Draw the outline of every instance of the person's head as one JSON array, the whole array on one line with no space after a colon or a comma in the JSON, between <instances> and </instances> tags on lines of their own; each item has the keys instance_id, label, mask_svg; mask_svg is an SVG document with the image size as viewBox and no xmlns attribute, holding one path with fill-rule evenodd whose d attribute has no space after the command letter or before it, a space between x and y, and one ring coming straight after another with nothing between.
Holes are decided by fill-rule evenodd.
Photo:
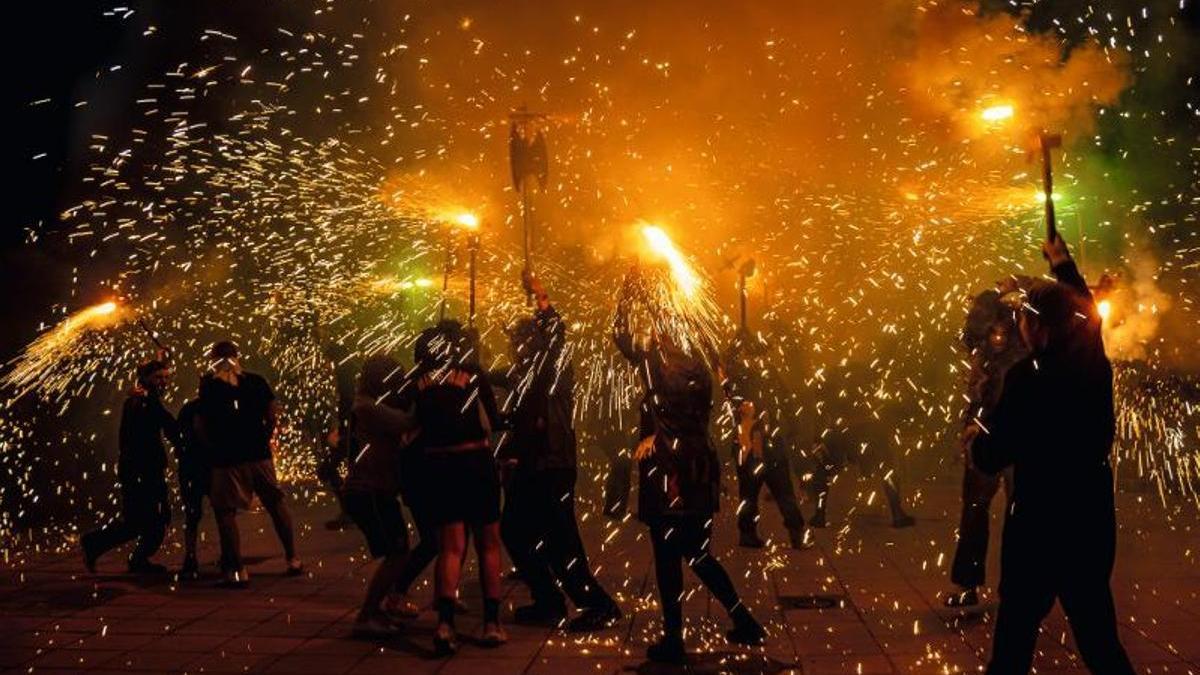
<instances>
[{"instance_id":1,"label":"person's head","mask_svg":"<svg viewBox=\"0 0 1200 675\"><path fill-rule=\"evenodd\" d=\"M1032 351L1039 352L1064 344L1085 319L1081 317L1080 305L1074 292L1066 286L1056 282L1039 282L1027 291L1025 306L1019 315L1019 325L1021 336Z\"/></svg>"},{"instance_id":2,"label":"person's head","mask_svg":"<svg viewBox=\"0 0 1200 675\"><path fill-rule=\"evenodd\" d=\"M419 335L414 348L414 356L418 364L424 367L438 367L447 363L461 361L468 346L461 323L453 320L442 320L436 326L426 329Z\"/></svg>"},{"instance_id":3,"label":"person's head","mask_svg":"<svg viewBox=\"0 0 1200 675\"><path fill-rule=\"evenodd\" d=\"M170 381L170 370L166 363L158 360L151 360L139 366L136 373L138 384L144 389L153 394L161 394Z\"/></svg>"},{"instance_id":4,"label":"person's head","mask_svg":"<svg viewBox=\"0 0 1200 675\"><path fill-rule=\"evenodd\" d=\"M534 319L530 318L522 318L515 322L508 331L510 347L510 355L513 361L517 363L525 362L533 358L539 353L546 349L545 341Z\"/></svg>"},{"instance_id":5,"label":"person's head","mask_svg":"<svg viewBox=\"0 0 1200 675\"><path fill-rule=\"evenodd\" d=\"M1008 350L1012 345L1012 331L1013 327L1010 320L1006 319L1003 319L993 322L989 330L987 341L988 347L993 354L1000 354Z\"/></svg>"},{"instance_id":6,"label":"person's head","mask_svg":"<svg viewBox=\"0 0 1200 675\"><path fill-rule=\"evenodd\" d=\"M394 388L391 384L400 371L401 367L397 360L386 354L376 354L371 356L364 362L358 385L359 391L365 395L377 399L381 398Z\"/></svg>"},{"instance_id":7,"label":"person's head","mask_svg":"<svg viewBox=\"0 0 1200 675\"><path fill-rule=\"evenodd\" d=\"M214 361L225 360L237 360L239 356L239 351L237 345L231 341L226 340L217 342L211 347L209 354L210 359Z\"/></svg>"}]
</instances>

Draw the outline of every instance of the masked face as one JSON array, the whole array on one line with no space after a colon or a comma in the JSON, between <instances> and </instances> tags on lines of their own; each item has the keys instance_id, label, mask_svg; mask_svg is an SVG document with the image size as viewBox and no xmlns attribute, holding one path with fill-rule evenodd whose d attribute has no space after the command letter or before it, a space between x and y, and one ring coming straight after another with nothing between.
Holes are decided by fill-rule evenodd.
<instances>
[{"instance_id":1,"label":"masked face","mask_svg":"<svg viewBox=\"0 0 1200 675\"><path fill-rule=\"evenodd\" d=\"M167 369L162 369L154 372L143 380L143 385L152 393L157 394L161 394L169 384L170 380L170 371Z\"/></svg>"},{"instance_id":2,"label":"masked face","mask_svg":"<svg viewBox=\"0 0 1200 675\"><path fill-rule=\"evenodd\" d=\"M1009 327L1003 323L994 323L989 331L988 342L990 348L993 353L1002 353L1008 348L1010 339L1009 336Z\"/></svg>"}]
</instances>

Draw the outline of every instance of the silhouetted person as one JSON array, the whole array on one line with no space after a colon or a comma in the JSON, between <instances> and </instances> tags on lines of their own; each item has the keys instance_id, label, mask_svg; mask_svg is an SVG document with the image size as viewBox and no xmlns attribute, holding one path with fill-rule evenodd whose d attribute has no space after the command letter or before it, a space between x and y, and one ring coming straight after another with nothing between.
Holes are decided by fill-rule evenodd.
<instances>
[{"instance_id":1,"label":"silhouetted person","mask_svg":"<svg viewBox=\"0 0 1200 675\"><path fill-rule=\"evenodd\" d=\"M971 368L967 383L967 403L962 414L963 428L974 426L976 418L986 418L998 401L1008 369L1028 353L1019 335L1015 319L1015 308L1005 303L1004 298L1020 298L1015 285L1003 296L999 290L989 290L976 296L968 315L962 341L970 355ZM951 568L951 581L957 586L943 601L947 607L975 606L979 601L977 588L985 582L987 550L989 539L991 502L998 491L1003 477L1007 504L1011 491L1011 468L1000 475L989 475L973 467L964 450L964 472L962 486L962 506L956 550Z\"/></svg>"},{"instance_id":2,"label":"silhouetted person","mask_svg":"<svg viewBox=\"0 0 1200 675\"><path fill-rule=\"evenodd\" d=\"M765 638L765 631L742 603L727 572L710 551L713 517L719 506L720 462L707 436L713 395L712 377L702 355L682 349L665 334L652 335L647 346L639 345L629 328L629 304L637 269L630 273L621 292L613 332L614 343L641 375L644 391L640 412L640 441L635 454L639 475L638 516L649 527L653 548L656 577L664 621L663 639L647 648L647 658L655 662L680 663L686 660L682 620L683 566L685 561L731 616L735 627L726 633L728 641L741 644L760 644Z\"/></svg>"},{"instance_id":3,"label":"silhouetted person","mask_svg":"<svg viewBox=\"0 0 1200 675\"><path fill-rule=\"evenodd\" d=\"M537 307L534 317L520 320L510 333L513 365L497 378L509 392L504 408L511 428L499 455L509 464L501 526L502 539L522 580L529 586L534 603L516 609L513 616L518 622L557 625L568 615L563 592L583 612L568 623L570 631L589 631L612 626L621 616L621 610L593 576L577 524L575 506L577 439L572 419L574 412L574 379L566 337L566 325L550 303L542 285L529 273L524 278L528 293L536 297Z\"/></svg>"},{"instance_id":4,"label":"silhouetted person","mask_svg":"<svg viewBox=\"0 0 1200 675\"><path fill-rule=\"evenodd\" d=\"M354 627L355 633L374 636L393 634L395 629L383 607L386 596L391 592L402 572L408 556L407 526L399 500L400 482L398 473L402 448L417 431L414 414L399 407L397 393L405 378L397 360L384 355L369 357L364 363L353 405L353 423L349 429L359 442L361 449L351 460L343 489L342 501L350 517L365 536L372 557L381 560L370 581Z\"/></svg>"},{"instance_id":5,"label":"silhouetted person","mask_svg":"<svg viewBox=\"0 0 1200 675\"><path fill-rule=\"evenodd\" d=\"M765 343L745 330L739 332L723 360L721 384L727 398L732 425L732 453L735 464L740 502L738 512L739 545L750 548L762 548L765 544L758 534L759 497L764 485L768 488L783 518L792 548L799 549L805 547L805 523L797 502L785 445L794 435L782 432L785 412L780 409L788 399L787 394L776 380L777 376L765 359Z\"/></svg>"},{"instance_id":6,"label":"silhouetted person","mask_svg":"<svg viewBox=\"0 0 1200 675\"><path fill-rule=\"evenodd\" d=\"M128 560L128 570L133 573L165 573L166 567L150 561L162 544L170 518L168 491L165 474L167 459L164 436L177 445L178 437L175 419L162 403L161 396L170 379L170 369L164 362L155 360L138 367L136 385L123 404L119 432L118 478L121 492L121 513L118 519L99 529L86 533L81 539L86 568L93 573L99 556L132 540L138 541Z\"/></svg>"},{"instance_id":7,"label":"silhouetted person","mask_svg":"<svg viewBox=\"0 0 1200 675\"><path fill-rule=\"evenodd\" d=\"M456 600L469 528L473 531L479 561L484 610L481 644L495 647L507 641L507 634L499 623L500 595L500 481L490 441L491 431L499 426L500 419L493 392L476 360L477 345L459 323L445 320L420 335L415 348L417 364L410 383L406 383L402 406L414 405L420 429L416 442L423 455L425 486L421 497L426 514L438 530L439 551L435 579L438 622L434 637L435 650L441 655L452 653L458 648L455 622Z\"/></svg>"},{"instance_id":8,"label":"silhouetted person","mask_svg":"<svg viewBox=\"0 0 1200 675\"><path fill-rule=\"evenodd\" d=\"M180 443L176 445L179 485L184 514L184 557L179 576L193 580L199 576L199 565L197 555L199 526L203 513L203 499L209 495L212 469L210 456L211 452L201 440L198 427L199 399L193 399L186 402L179 410L178 423Z\"/></svg>"},{"instance_id":9,"label":"silhouetted person","mask_svg":"<svg viewBox=\"0 0 1200 675\"><path fill-rule=\"evenodd\" d=\"M222 567L227 585L240 586L248 583L248 574L243 565L236 518L238 509L250 509L253 497L257 496L270 517L285 552L287 576L296 576L302 573L302 565L295 552L292 518L279 485L273 462L271 446L278 416L278 405L271 387L262 376L241 369L237 347L231 342L216 342L210 353L211 364L200 385L199 434L204 444L211 449L212 477L210 500L217 518L222 554Z\"/></svg>"},{"instance_id":10,"label":"silhouetted person","mask_svg":"<svg viewBox=\"0 0 1200 675\"><path fill-rule=\"evenodd\" d=\"M1014 469L1013 501L1004 527L999 605L989 674L1011 675L1029 672L1041 621L1058 599L1069 621L1082 659L1092 672L1126 675L1134 672L1119 640L1110 580L1116 550L1116 531L1113 476L1110 461L1115 424L1111 367L1104 351L1100 319L1088 288L1059 236L1043 246L1057 283L1041 283L1030 290L1019 320L1021 334L1032 352L1009 369L1000 397L992 413L973 427L972 460L980 470L993 475L1012 465Z\"/></svg>"}]
</instances>

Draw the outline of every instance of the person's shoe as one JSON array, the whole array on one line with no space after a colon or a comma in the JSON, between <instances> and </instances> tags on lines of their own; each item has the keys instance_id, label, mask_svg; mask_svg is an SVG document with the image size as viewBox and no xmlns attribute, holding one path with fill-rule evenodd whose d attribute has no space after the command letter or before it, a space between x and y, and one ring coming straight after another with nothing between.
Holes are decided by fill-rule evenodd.
<instances>
[{"instance_id":1,"label":"person's shoe","mask_svg":"<svg viewBox=\"0 0 1200 675\"><path fill-rule=\"evenodd\" d=\"M304 574L304 567L302 562L297 558L292 558L287 561L285 572L285 576L290 577L296 577Z\"/></svg>"},{"instance_id":2,"label":"person's shoe","mask_svg":"<svg viewBox=\"0 0 1200 675\"><path fill-rule=\"evenodd\" d=\"M380 638L395 636L399 631L397 627L388 621L386 616L376 615L367 615L359 614L354 623L352 630L352 634L357 637L374 638Z\"/></svg>"},{"instance_id":3,"label":"person's shoe","mask_svg":"<svg viewBox=\"0 0 1200 675\"><path fill-rule=\"evenodd\" d=\"M686 652L682 636L665 636L658 642L650 645L646 651L646 656L649 661L666 664L683 665L686 661Z\"/></svg>"},{"instance_id":4,"label":"person's shoe","mask_svg":"<svg viewBox=\"0 0 1200 675\"><path fill-rule=\"evenodd\" d=\"M818 510L810 520L808 524L811 527L824 529L824 528L828 527L828 522L826 514L823 510Z\"/></svg>"},{"instance_id":5,"label":"person's shoe","mask_svg":"<svg viewBox=\"0 0 1200 675\"><path fill-rule=\"evenodd\" d=\"M487 648L495 648L507 643L508 639L508 635L502 626L498 623L486 623L479 640L480 646Z\"/></svg>"},{"instance_id":6,"label":"person's shoe","mask_svg":"<svg viewBox=\"0 0 1200 675\"><path fill-rule=\"evenodd\" d=\"M546 602L535 602L529 605L518 607L514 610L513 619L515 623L523 625L550 626L556 626L567 616L566 604Z\"/></svg>"},{"instance_id":7,"label":"person's shoe","mask_svg":"<svg viewBox=\"0 0 1200 675\"><path fill-rule=\"evenodd\" d=\"M739 535L739 546L745 548L760 549L765 547L765 542L754 532L741 532Z\"/></svg>"},{"instance_id":8,"label":"person's shoe","mask_svg":"<svg viewBox=\"0 0 1200 675\"><path fill-rule=\"evenodd\" d=\"M757 622L746 608L743 606L733 613L734 628L726 632L727 641L731 643L750 646L761 645L767 636L765 629Z\"/></svg>"},{"instance_id":9,"label":"person's shoe","mask_svg":"<svg viewBox=\"0 0 1200 675\"><path fill-rule=\"evenodd\" d=\"M168 573L168 569L163 565L146 560L130 560L128 567L129 572L134 574L151 575L162 575Z\"/></svg>"},{"instance_id":10,"label":"person's shoe","mask_svg":"<svg viewBox=\"0 0 1200 675\"><path fill-rule=\"evenodd\" d=\"M789 531L790 544L792 549L801 550L812 548L814 544L811 534L807 528L799 528L794 530Z\"/></svg>"},{"instance_id":11,"label":"person's shoe","mask_svg":"<svg viewBox=\"0 0 1200 675\"><path fill-rule=\"evenodd\" d=\"M442 657L453 655L458 650L457 636L453 628L447 624L440 622L435 631L433 639L433 643L435 655Z\"/></svg>"},{"instance_id":12,"label":"person's shoe","mask_svg":"<svg viewBox=\"0 0 1200 675\"><path fill-rule=\"evenodd\" d=\"M960 587L947 595L943 602L944 606L948 608L953 608L972 607L979 604L979 599L976 587L966 588Z\"/></svg>"},{"instance_id":13,"label":"person's shoe","mask_svg":"<svg viewBox=\"0 0 1200 675\"><path fill-rule=\"evenodd\" d=\"M602 606L587 608L577 616L570 620L567 625L567 631L572 632L591 632L611 628L621 619L623 615L619 607L611 601L607 606Z\"/></svg>"},{"instance_id":14,"label":"person's shoe","mask_svg":"<svg viewBox=\"0 0 1200 675\"><path fill-rule=\"evenodd\" d=\"M85 541L81 546L86 570L90 573L95 574L96 572L96 565L98 558L98 556Z\"/></svg>"},{"instance_id":15,"label":"person's shoe","mask_svg":"<svg viewBox=\"0 0 1200 675\"><path fill-rule=\"evenodd\" d=\"M902 529L915 526L916 522L912 516L906 513L901 513L898 515L894 516L892 526L896 529Z\"/></svg>"},{"instance_id":16,"label":"person's shoe","mask_svg":"<svg viewBox=\"0 0 1200 675\"><path fill-rule=\"evenodd\" d=\"M237 570L227 570L218 586L223 588L238 589L248 588L250 579L247 569L243 567Z\"/></svg>"},{"instance_id":17,"label":"person's shoe","mask_svg":"<svg viewBox=\"0 0 1200 675\"><path fill-rule=\"evenodd\" d=\"M388 595L385 599L383 607L383 611L389 615L403 619L414 619L420 616L420 608L406 596L398 593L393 593Z\"/></svg>"},{"instance_id":18,"label":"person's shoe","mask_svg":"<svg viewBox=\"0 0 1200 675\"><path fill-rule=\"evenodd\" d=\"M195 580L199 578L199 565L196 556L186 556L178 574L179 578L187 580Z\"/></svg>"}]
</instances>

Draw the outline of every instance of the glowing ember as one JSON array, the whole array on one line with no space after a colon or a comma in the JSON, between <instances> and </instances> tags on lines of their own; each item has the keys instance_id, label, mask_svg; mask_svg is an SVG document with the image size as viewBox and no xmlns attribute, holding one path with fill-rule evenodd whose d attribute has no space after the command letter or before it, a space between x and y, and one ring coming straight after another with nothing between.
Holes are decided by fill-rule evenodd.
<instances>
[{"instance_id":1,"label":"glowing ember","mask_svg":"<svg viewBox=\"0 0 1200 675\"><path fill-rule=\"evenodd\" d=\"M992 106L986 108L981 112L981 117L984 121L994 123L1009 119L1014 115L1014 106L1005 104Z\"/></svg>"}]
</instances>

